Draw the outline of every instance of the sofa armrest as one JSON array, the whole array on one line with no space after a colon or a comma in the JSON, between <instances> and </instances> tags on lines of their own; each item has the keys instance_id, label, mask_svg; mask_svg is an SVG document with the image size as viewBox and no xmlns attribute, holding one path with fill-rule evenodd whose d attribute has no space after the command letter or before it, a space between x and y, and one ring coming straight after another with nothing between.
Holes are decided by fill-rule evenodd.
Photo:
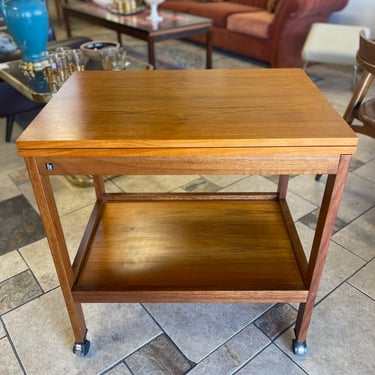
<instances>
[{"instance_id":1,"label":"sofa armrest","mask_svg":"<svg viewBox=\"0 0 375 375\"><path fill-rule=\"evenodd\" d=\"M347 4L349 0L280 0L276 10L272 26L272 34L273 52L271 62L271 67L302 67L303 63L301 56L302 48L312 23L317 22L327 22L332 14L343 9Z\"/></svg>"}]
</instances>

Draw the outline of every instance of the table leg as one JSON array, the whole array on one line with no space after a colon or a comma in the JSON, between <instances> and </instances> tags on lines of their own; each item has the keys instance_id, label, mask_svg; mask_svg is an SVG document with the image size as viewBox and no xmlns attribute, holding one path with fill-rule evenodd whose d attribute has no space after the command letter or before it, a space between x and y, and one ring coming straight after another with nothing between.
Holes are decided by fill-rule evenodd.
<instances>
[{"instance_id":1,"label":"table leg","mask_svg":"<svg viewBox=\"0 0 375 375\"><path fill-rule=\"evenodd\" d=\"M211 69L212 67L212 28L209 28L208 32L207 30L206 43L206 67L207 69Z\"/></svg>"},{"instance_id":2,"label":"table leg","mask_svg":"<svg viewBox=\"0 0 375 375\"><path fill-rule=\"evenodd\" d=\"M309 288L309 292L306 303L300 304L295 329L296 338L293 343L293 349L295 354L306 355L306 342L307 334L323 270L324 265L328 251L330 241L337 215L351 158L351 155L342 155L338 167L337 174L328 176L327 182L323 198L312 248L308 267L306 281Z\"/></svg>"},{"instance_id":3,"label":"table leg","mask_svg":"<svg viewBox=\"0 0 375 375\"><path fill-rule=\"evenodd\" d=\"M118 42L122 47L122 40L121 33L119 32L117 32L117 38Z\"/></svg>"},{"instance_id":4,"label":"table leg","mask_svg":"<svg viewBox=\"0 0 375 375\"><path fill-rule=\"evenodd\" d=\"M155 59L154 41L152 38L151 38L147 40L148 48L148 61L150 65L152 65L155 70L156 70Z\"/></svg>"},{"instance_id":5,"label":"table leg","mask_svg":"<svg viewBox=\"0 0 375 375\"><path fill-rule=\"evenodd\" d=\"M25 161L44 227L60 284L62 292L68 312L75 338L75 343L73 349L75 353L81 356L86 354L89 348L89 342L86 338L87 329L82 309L81 304L74 301L71 291L74 281L74 275L67 248L57 208L50 181L49 176L40 174L38 168L35 158L25 158Z\"/></svg>"},{"instance_id":6,"label":"table leg","mask_svg":"<svg viewBox=\"0 0 375 375\"><path fill-rule=\"evenodd\" d=\"M66 13L63 7L63 18L66 31L67 36L69 39L72 35L70 26L70 22L69 17Z\"/></svg>"},{"instance_id":7,"label":"table leg","mask_svg":"<svg viewBox=\"0 0 375 375\"><path fill-rule=\"evenodd\" d=\"M279 198L282 199L286 199L287 191L288 189L289 175L280 175L279 178L278 184L278 188Z\"/></svg>"}]
</instances>

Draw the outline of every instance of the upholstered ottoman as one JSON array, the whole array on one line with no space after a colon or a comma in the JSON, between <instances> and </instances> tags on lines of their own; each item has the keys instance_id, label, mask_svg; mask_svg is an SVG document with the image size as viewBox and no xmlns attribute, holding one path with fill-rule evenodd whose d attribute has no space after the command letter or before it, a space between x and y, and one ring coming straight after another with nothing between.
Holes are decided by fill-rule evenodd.
<instances>
[{"instance_id":1,"label":"upholstered ottoman","mask_svg":"<svg viewBox=\"0 0 375 375\"><path fill-rule=\"evenodd\" d=\"M356 62L356 55L359 45L359 33L363 30L367 39L370 35L370 30L368 27L348 25L321 23L314 23L311 28L304 44L302 51L302 58L305 62L305 69L309 62L330 63L334 64L353 65L354 69L354 74L353 79L356 80L356 71L357 67Z\"/></svg>"}]
</instances>

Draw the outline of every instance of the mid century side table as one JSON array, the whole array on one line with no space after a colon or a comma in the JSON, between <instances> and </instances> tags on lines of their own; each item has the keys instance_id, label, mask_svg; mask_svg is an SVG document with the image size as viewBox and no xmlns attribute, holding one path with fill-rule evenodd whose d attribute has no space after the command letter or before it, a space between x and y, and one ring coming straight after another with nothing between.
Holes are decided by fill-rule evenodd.
<instances>
[{"instance_id":1,"label":"mid century side table","mask_svg":"<svg viewBox=\"0 0 375 375\"><path fill-rule=\"evenodd\" d=\"M24 157L46 232L76 340L72 351L79 355L85 355L89 348L86 324L80 303L117 302L300 302L293 344L294 353L305 355L307 333L334 223L342 194L351 156L356 151L357 137L322 95L301 69L261 69L256 70L80 72L74 73L17 141L20 156ZM136 174L274 174L280 176L277 191L260 193L170 194L106 193L102 175ZM50 181L50 175L89 174L94 176L94 187L97 199L74 261L70 262L63 230ZM306 259L286 199L289 174L318 174L328 174L310 258Z\"/></svg>"}]
</instances>

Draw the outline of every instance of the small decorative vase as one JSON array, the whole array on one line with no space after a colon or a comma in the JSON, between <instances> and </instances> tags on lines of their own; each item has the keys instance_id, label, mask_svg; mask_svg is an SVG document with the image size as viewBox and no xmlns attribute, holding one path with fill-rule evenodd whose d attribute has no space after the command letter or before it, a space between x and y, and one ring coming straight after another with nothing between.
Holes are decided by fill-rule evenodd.
<instances>
[{"instance_id":1,"label":"small decorative vase","mask_svg":"<svg viewBox=\"0 0 375 375\"><path fill-rule=\"evenodd\" d=\"M28 67L32 69L40 63L40 53L47 50L48 28L49 22L47 9L45 0L0 0L0 4L2 13L9 32L12 36L20 49L23 62L24 68Z\"/></svg>"},{"instance_id":2,"label":"small decorative vase","mask_svg":"<svg viewBox=\"0 0 375 375\"><path fill-rule=\"evenodd\" d=\"M151 12L149 16L148 15L147 20L154 22L152 23L157 23L162 21L163 19L163 17L158 14L158 10L157 9L159 4L160 4L165 0L145 0L146 3L150 6Z\"/></svg>"}]
</instances>

